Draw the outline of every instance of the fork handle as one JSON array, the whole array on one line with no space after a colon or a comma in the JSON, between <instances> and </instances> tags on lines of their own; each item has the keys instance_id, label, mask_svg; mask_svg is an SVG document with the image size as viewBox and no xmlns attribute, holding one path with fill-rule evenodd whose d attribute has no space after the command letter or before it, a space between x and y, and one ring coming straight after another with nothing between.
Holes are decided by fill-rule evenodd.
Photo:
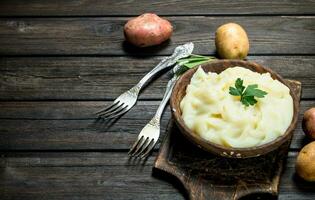
<instances>
[{"instance_id":1,"label":"fork handle","mask_svg":"<svg viewBox=\"0 0 315 200\"><path fill-rule=\"evenodd\" d=\"M153 77L159 72L173 65L181 58L186 57L190 55L190 53L188 54L185 50L184 52L180 51L176 52L175 51L172 55L165 58L161 60L159 64L158 64L149 72L138 82L137 86L139 89L139 90Z\"/></svg>"},{"instance_id":2,"label":"fork handle","mask_svg":"<svg viewBox=\"0 0 315 200\"><path fill-rule=\"evenodd\" d=\"M158 64L149 72L139 81L137 85L140 89L159 72L171 66L170 63L171 60L175 60L175 58L171 56L169 57L165 57L167 58L162 59L162 61Z\"/></svg>"},{"instance_id":3,"label":"fork handle","mask_svg":"<svg viewBox=\"0 0 315 200\"><path fill-rule=\"evenodd\" d=\"M160 120L161 116L166 105L171 95L173 87L174 87L175 83L178 78L179 77L175 76L170 80L169 80L167 85L166 90L164 94L163 98L158 108L154 117L159 120Z\"/></svg>"}]
</instances>

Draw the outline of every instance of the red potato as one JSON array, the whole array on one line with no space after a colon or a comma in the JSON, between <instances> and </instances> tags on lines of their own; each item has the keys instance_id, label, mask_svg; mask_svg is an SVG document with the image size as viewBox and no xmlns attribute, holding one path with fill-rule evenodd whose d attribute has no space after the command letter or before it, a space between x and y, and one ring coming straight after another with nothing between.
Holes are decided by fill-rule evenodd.
<instances>
[{"instance_id":1,"label":"red potato","mask_svg":"<svg viewBox=\"0 0 315 200\"><path fill-rule=\"evenodd\" d=\"M303 128L304 132L310 139L315 140L315 107L311 108L306 111L305 112L303 118Z\"/></svg>"},{"instance_id":2,"label":"red potato","mask_svg":"<svg viewBox=\"0 0 315 200\"><path fill-rule=\"evenodd\" d=\"M146 13L130 20L125 24L124 29L124 34L127 41L136 46L141 47L146 47L160 44L170 38L173 32L173 28L170 22L152 13Z\"/></svg>"}]
</instances>

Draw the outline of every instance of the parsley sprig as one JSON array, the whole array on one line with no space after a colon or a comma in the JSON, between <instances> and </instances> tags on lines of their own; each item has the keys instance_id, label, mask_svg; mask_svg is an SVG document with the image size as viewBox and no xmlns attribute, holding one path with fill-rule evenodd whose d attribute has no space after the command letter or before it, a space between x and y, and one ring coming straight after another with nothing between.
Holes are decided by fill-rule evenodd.
<instances>
[{"instance_id":1,"label":"parsley sprig","mask_svg":"<svg viewBox=\"0 0 315 200\"><path fill-rule=\"evenodd\" d=\"M254 105L258 102L257 101L255 98L255 97L260 98L266 97L264 96L268 93L264 91L259 89L257 84L248 85L245 90L245 86L243 84L243 80L239 78L237 78L237 80L235 82L235 87L230 87L229 90L229 94L233 95L234 96L239 96L241 97L240 101L247 107L250 105Z\"/></svg>"}]
</instances>

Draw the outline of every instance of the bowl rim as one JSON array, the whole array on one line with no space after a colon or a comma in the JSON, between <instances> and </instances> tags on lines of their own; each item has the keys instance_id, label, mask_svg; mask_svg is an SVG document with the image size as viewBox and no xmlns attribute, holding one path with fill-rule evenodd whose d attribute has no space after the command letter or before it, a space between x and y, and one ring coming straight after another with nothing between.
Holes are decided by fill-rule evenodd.
<instances>
[{"instance_id":1,"label":"bowl rim","mask_svg":"<svg viewBox=\"0 0 315 200\"><path fill-rule=\"evenodd\" d=\"M254 62L245 61L239 60L218 60L214 61L210 61L192 69L187 70L176 82L172 93L170 101L171 111L174 119L179 128L181 133L192 142L200 148L212 153L223 156L228 157L243 158L254 157L262 155L270 152L276 149L291 138L297 122L299 109L299 101L297 96L294 92L292 86L285 81L281 76L269 68L258 64ZM250 70L256 72L247 66L248 64L254 68L259 68L266 72L257 72L260 73L270 73L273 79L276 79L288 87L290 91L290 94L293 100L293 116L291 122L289 126L286 130L284 134L269 142L258 146L241 148L231 147L226 147L222 145L209 141L192 132L186 125L183 120L181 116L181 110L179 106L180 103L176 103L176 93L182 85L182 81L189 76L189 81L184 87L186 93L186 87L190 82L191 78L200 66L205 69L210 65L221 64L229 62L231 66L225 67L223 71L228 68L239 66ZM208 73L210 70L204 70Z\"/></svg>"}]
</instances>

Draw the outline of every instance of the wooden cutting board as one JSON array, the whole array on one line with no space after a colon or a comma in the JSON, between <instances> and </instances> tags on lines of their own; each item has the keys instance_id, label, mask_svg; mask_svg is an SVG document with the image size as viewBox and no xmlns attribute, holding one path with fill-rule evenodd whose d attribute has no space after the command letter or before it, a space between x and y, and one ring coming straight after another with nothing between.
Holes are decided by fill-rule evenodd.
<instances>
[{"instance_id":1,"label":"wooden cutting board","mask_svg":"<svg viewBox=\"0 0 315 200\"><path fill-rule=\"evenodd\" d=\"M282 171L292 138L278 149L260 157L243 159L234 159L215 156L202 150L186 140L177 127L175 123L171 120L168 126L167 132L154 165L155 168L166 172L178 178L186 189L191 200L202 200L207 199L214 200L239 199L245 197L248 199L269 199L276 198L278 194L280 177ZM299 99L301 95L301 83L293 80L287 80L292 86Z\"/></svg>"}]
</instances>

